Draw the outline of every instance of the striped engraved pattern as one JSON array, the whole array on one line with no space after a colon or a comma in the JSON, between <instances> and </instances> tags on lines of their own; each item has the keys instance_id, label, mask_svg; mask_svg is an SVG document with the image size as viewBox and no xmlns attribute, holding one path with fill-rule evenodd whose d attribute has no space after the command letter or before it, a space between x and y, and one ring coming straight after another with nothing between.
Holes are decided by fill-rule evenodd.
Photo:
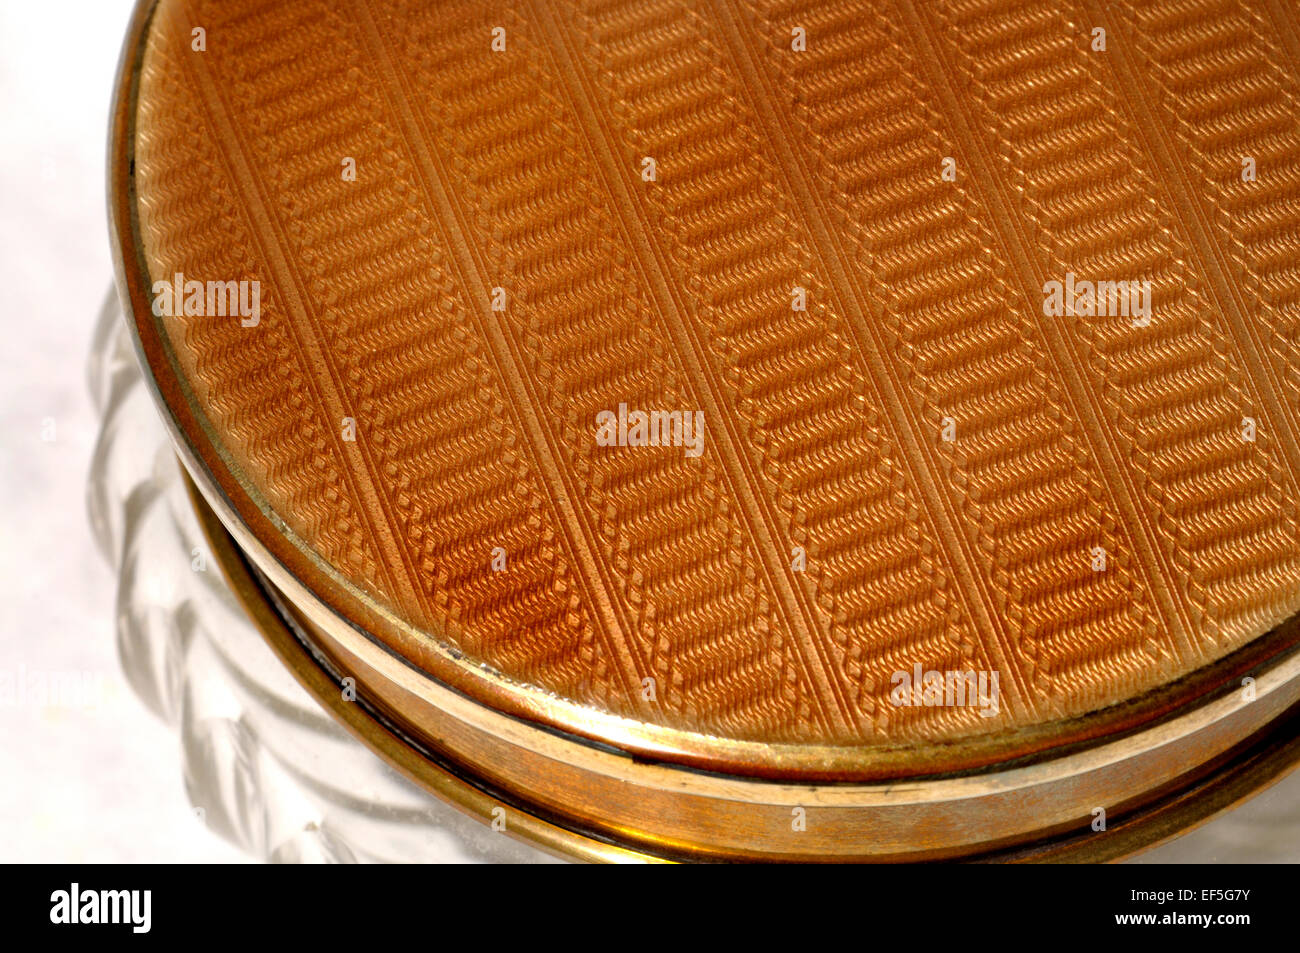
<instances>
[{"instance_id":1,"label":"striped engraved pattern","mask_svg":"<svg viewBox=\"0 0 1300 953\"><path fill-rule=\"evenodd\" d=\"M934 18L941 61L967 81L967 102L989 132L984 143L1026 241L1036 241L1040 274L1071 270L1083 278L1144 275L1153 283L1153 312L1161 318L1141 329L1095 319L1076 319L1071 349L1099 402L1098 415L1129 464L1124 477L1142 499L1160 575L1170 586L1187 657L1205 659L1220 654L1222 646L1268 627L1295 610L1295 574L1300 564L1300 529L1296 509L1300 462L1285 456L1286 421L1272 416L1268 380L1250 371L1242 339L1204 275L1207 264L1197 250L1155 153L1154 122L1135 69L1125 66L1123 32L1113 34L1106 56L1092 55L1087 24L1114 18L1084 4L963 2L940 5ZM1254 442L1240 439L1241 421L1245 418L1270 421ZM1058 121L1043 121L1048 103Z\"/></svg>"},{"instance_id":2,"label":"striped engraved pattern","mask_svg":"<svg viewBox=\"0 0 1300 953\"><path fill-rule=\"evenodd\" d=\"M1300 36L1285 10L1227 2L1181 4L1175 15L1141 5L1125 7L1141 66L1160 86L1157 102L1168 112L1167 133L1176 144L1174 161L1187 163L1189 187L1185 200L1212 235L1207 243L1225 257L1218 266L1232 277L1228 286L1229 304L1246 342L1258 350L1261 370L1279 396L1278 412L1285 418L1292 460L1299 458L1295 444L1300 435L1300 264L1294 251L1300 240L1300 198L1283 184L1300 175ZM1242 177L1243 163L1256 164L1252 182ZM1257 177L1259 163L1283 175Z\"/></svg>"},{"instance_id":3,"label":"striped engraved pattern","mask_svg":"<svg viewBox=\"0 0 1300 953\"><path fill-rule=\"evenodd\" d=\"M260 282L260 321L194 314L160 318L177 363L232 470L306 548L413 628L391 648L421 666L439 642L516 681L596 709L664 726L742 740L871 744L955 739L1079 716L1163 686L1240 647L1300 610L1300 151L1296 12L1286 4L841 0L463 0L159 0L141 69L135 165L143 254L151 276ZM1087 281L1150 281L1151 320L1044 312L1044 285L1069 273ZM703 449L601 445L597 416L621 407L703 414ZM894 675L915 670L998 672L1001 707L897 705ZM1242 181L1243 155L1257 159L1257 181Z\"/></svg>"},{"instance_id":4,"label":"striped engraved pattern","mask_svg":"<svg viewBox=\"0 0 1300 953\"><path fill-rule=\"evenodd\" d=\"M1175 657L1161 629L1121 510L1105 485L1099 460L1061 383L1059 368L1047 343L1039 288L1019 289L1006 251L994 236L987 203L965 185L928 174L958 152L951 127L902 39L907 21L884 3L866 2L825 7L811 2L758 5L763 57L773 71L791 130L810 143L805 167L865 298L874 304L871 320L887 328L889 350L933 429L944 415L961 422L961 441L939 444L959 517L975 535L979 572L995 583L995 612L1024 667L1032 698L1049 713L1064 698L1130 686ZM805 57L789 58L773 40L779 23L796 21L830 39ZM1096 572L1077 555L1098 546L1116 555L1106 572Z\"/></svg>"}]
</instances>

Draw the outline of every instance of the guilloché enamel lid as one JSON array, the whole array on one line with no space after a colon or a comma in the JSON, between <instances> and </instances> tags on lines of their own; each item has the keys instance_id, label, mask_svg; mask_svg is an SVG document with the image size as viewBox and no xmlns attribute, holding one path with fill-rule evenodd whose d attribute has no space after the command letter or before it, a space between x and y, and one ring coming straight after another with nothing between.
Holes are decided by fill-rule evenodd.
<instances>
[{"instance_id":1,"label":"guilloch\u00e9 enamel lid","mask_svg":"<svg viewBox=\"0 0 1300 953\"><path fill-rule=\"evenodd\" d=\"M971 775L1132 735L1226 694L1293 649L1300 594L1300 86L1300 17L1281 4L1201 20L1166 1L1083 6L892 2L381 2L142 1L124 60L114 145L113 206L124 288L144 360L188 470L253 570L344 677L355 677L385 711L505 784L506 751L531 751L539 778L578 756L627 758L665 773L648 786L667 792L678 775L798 786ZM504 746L474 749L443 718ZM562 815L577 781L540 798Z\"/></svg>"}]
</instances>

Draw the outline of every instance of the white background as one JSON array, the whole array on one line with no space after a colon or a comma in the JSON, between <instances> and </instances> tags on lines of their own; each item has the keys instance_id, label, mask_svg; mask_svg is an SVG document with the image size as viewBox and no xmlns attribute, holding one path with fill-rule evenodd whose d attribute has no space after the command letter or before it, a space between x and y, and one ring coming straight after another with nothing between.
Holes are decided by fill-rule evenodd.
<instances>
[{"instance_id":1,"label":"white background","mask_svg":"<svg viewBox=\"0 0 1300 953\"><path fill-rule=\"evenodd\" d=\"M84 484L96 427L83 372L92 323L110 280L104 189L106 123L118 52L132 3L126 0L37 3L0 0L0 323L0 672L81 672L102 674L106 696L96 707L69 709L0 703L0 861L233 861L242 855L205 829L190 810L182 786L177 736L134 699L119 670L113 634L113 578L92 544L85 513ZM1300 775L1294 775L1244 808L1142 858L1146 860L1300 860ZM55 422L56 440L43 443L40 429L48 417Z\"/></svg>"},{"instance_id":2,"label":"white background","mask_svg":"<svg viewBox=\"0 0 1300 953\"><path fill-rule=\"evenodd\" d=\"M93 544L86 516L84 487L97 426L83 375L92 323L111 279L104 192L108 108L120 45L131 9L129 0L36 3L0 0L0 345L0 671L16 674L80 672L102 676L105 698L91 709L0 704L0 861L231 861L244 856L206 829L190 810L182 785L178 736L135 699L119 670L113 628L114 579ZM46 417L55 421L55 441L43 443L41 429Z\"/></svg>"}]
</instances>

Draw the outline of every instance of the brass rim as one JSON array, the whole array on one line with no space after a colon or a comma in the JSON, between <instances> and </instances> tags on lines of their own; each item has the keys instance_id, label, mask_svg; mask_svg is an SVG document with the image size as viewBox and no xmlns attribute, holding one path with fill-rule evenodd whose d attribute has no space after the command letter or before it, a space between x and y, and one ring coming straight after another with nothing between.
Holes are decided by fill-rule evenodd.
<instances>
[{"instance_id":1,"label":"brass rim","mask_svg":"<svg viewBox=\"0 0 1300 953\"><path fill-rule=\"evenodd\" d=\"M360 685L356 702L344 701L340 677L299 626L291 626L284 613L183 467L186 487L203 532L227 581L263 638L318 704L386 763L425 790L487 825L497 806L511 810L506 833L554 855L587 862L671 862L680 858L657 855L641 848L620 845L592 833L570 829L561 818L545 817L536 807L507 796L464 768L436 756L362 697ZM1168 791L1157 800L1118 818L1101 838L1076 833L1044 838L1031 844L964 858L973 862L1086 863L1118 861L1185 834L1265 790L1300 765L1300 703L1213 764L1211 773Z\"/></svg>"},{"instance_id":2,"label":"brass rim","mask_svg":"<svg viewBox=\"0 0 1300 953\"><path fill-rule=\"evenodd\" d=\"M387 764L429 792L485 824L491 824L494 807L510 806L514 809L504 832L557 856L591 862L652 861L656 858L571 831L548 821L529 810L521 810L502 796L440 761L392 721L384 717L358 690L357 702L344 701L340 675L305 640L302 628L292 627L259 578L260 574L238 549L232 537L203 498L188 471L182 466L183 480L202 531L225 578L248 617L274 653L319 705Z\"/></svg>"}]
</instances>

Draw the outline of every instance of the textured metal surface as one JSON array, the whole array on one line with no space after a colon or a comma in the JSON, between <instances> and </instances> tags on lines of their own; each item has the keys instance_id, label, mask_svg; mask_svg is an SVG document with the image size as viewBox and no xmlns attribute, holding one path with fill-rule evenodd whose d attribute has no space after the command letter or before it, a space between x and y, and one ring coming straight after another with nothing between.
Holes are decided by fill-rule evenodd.
<instances>
[{"instance_id":1,"label":"textured metal surface","mask_svg":"<svg viewBox=\"0 0 1300 953\"><path fill-rule=\"evenodd\" d=\"M139 73L134 172L143 260L150 276L261 282L260 323L203 315L159 318L167 353L150 355L156 376L175 376L231 482L322 571L396 623L380 636L411 662L455 683L438 645L462 652L466 678L482 664L512 685L654 726L734 740L871 747L1028 730L1099 711L1168 685L1242 647L1300 610L1300 271L1300 132L1296 126L1300 47L1296 10L1286 3L612 2L162 2L152 18ZM891 705L891 674L914 667L999 672L1001 711ZM1043 284L1066 277L1152 283L1150 326L1111 316L1044 315ZM704 412L704 448L599 446L596 415L620 407ZM791 49L792 27L806 29L807 49Z\"/></svg>"}]
</instances>

